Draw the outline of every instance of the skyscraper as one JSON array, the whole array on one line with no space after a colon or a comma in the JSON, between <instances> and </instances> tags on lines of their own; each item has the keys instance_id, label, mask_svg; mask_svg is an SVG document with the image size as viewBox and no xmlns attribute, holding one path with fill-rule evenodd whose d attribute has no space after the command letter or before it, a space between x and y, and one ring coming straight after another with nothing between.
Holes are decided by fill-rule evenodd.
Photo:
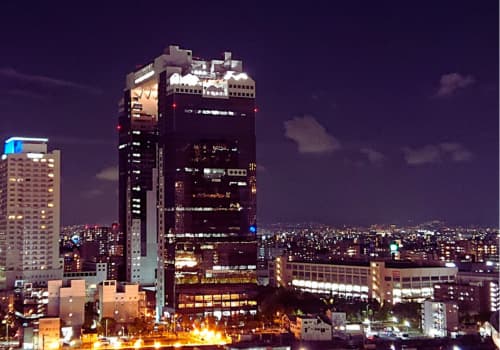
<instances>
[{"instance_id":1,"label":"skyscraper","mask_svg":"<svg viewBox=\"0 0 500 350\"><path fill-rule=\"evenodd\" d=\"M156 179L157 115L157 100L158 94L156 82L146 80L142 81L137 80L132 83L128 82L119 106L119 122L118 127L119 141L119 226L124 235L125 245L124 253L125 273L118 279L147 285L154 285L157 262L157 218Z\"/></svg>"},{"instance_id":2,"label":"skyscraper","mask_svg":"<svg viewBox=\"0 0 500 350\"><path fill-rule=\"evenodd\" d=\"M256 280L256 176L255 123L255 82L243 71L242 61L232 59L231 52L226 52L222 59L205 60L192 57L192 51L170 46L155 60L127 76L127 91L131 91L131 100L124 99L123 109L130 111L130 121L120 122L120 131L129 128L124 124L143 116L133 116L134 106L148 110L148 114L155 115L157 135L156 166L151 173L156 180L157 226L158 262L156 277L158 313L174 313L223 316L256 312L255 292ZM131 243L138 235L131 234L126 240ZM121 144L122 150L130 146ZM137 160L143 156L138 151Z\"/></svg>"},{"instance_id":3,"label":"skyscraper","mask_svg":"<svg viewBox=\"0 0 500 350\"><path fill-rule=\"evenodd\" d=\"M47 152L47 139L39 138L12 137L5 141L4 151L0 163L0 285L4 288L10 288L14 287L15 282L20 280L42 286L50 279L60 279L62 275L62 262L59 255L60 207L60 151Z\"/></svg>"}]
</instances>

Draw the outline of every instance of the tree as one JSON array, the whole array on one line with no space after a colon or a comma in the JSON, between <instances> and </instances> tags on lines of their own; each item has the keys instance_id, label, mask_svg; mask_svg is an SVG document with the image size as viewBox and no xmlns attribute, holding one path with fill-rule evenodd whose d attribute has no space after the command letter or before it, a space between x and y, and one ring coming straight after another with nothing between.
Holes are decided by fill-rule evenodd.
<instances>
[{"instance_id":1,"label":"tree","mask_svg":"<svg viewBox=\"0 0 500 350\"><path fill-rule=\"evenodd\" d=\"M117 324L114 318L102 318L97 327L98 334L107 335L107 336L114 335L116 332L116 326Z\"/></svg>"},{"instance_id":2,"label":"tree","mask_svg":"<svg viewBox=\"0 0 500 350\"><path fill-rule=\"evenodd\" d=\"M297 314L301 313L305 314L312 313L319 313L324 311L326 307L326 303L317 296L311 293L282 288L278 288L276 289L267 289L265 294L260 296L260 311L263 321L268 323L273 322L278 314Z\"/></svg>"},{"instance_id":3,"label":"tree","mask_svg":"<svg viewBox=\"0 0 500 350\"><path fill-rule=\"evenodd\" d=\"M398 319L403 320L407 320L415 324L419 324L421 319L421 304L414 302L408 302L404 303L399 303L394 305L392 309L393 315L397 317Z\"/></svg>"},{"instance_id":4,"label":"tree","mask_svg":"<svg viewBox=\"0 0 500 350\"><path fill-rule=\"evenodd\" d=\"M90 330L92 325L97 318L97 313L95 312L94 303L92 302L88 302L85 304L84 315L84 320L83 329L88 330Z\"/></svg>"}]
</instances>

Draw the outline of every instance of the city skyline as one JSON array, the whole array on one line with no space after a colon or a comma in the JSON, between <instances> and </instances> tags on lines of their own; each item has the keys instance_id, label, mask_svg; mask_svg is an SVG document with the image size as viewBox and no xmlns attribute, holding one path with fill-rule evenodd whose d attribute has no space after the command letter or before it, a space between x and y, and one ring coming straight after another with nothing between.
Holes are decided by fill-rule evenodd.
<instances>
[{"instance_id":1,"label":"city skyline","mask_svg":"<svg viewBox=\"0 0 500 350\"><path fill-rule=\"evenodd\" d=\"M149 21L154 28L107 28L108 18L142 16L115 8L104 9L98 14L81 7L79 15L59 16L65 9L40 8L32 13L44 14L42 22L15 4L1 25L13 33L4 42L5 53L0 59L0 83L2 114L0 121L0 136L4 139L14 135L48 137L53 148L61 150L62 224L87 222L108 223L118 220L117 125L117 105L123 85L123 75L149 59L169 44L192 48L205 58L222 56L223 51L232 51L235 59L245 59L245 67L259 83L257 98L257 158L259 187L258 220L264 223L280 221L310 221L353 224L421 222L439 218L453 224L497 225L498 218L498 4L491 2L476 4L449 2L437 4L431 10L394 3L335 5L328 9L313 6L304 10L293 7L249 7L243 17L221 7L215 18L226 19L224 23L211 23L210 30L204 31L205 22L189 20L187 8L177 7L179 15L163 21L153 12ZM20 26L28 20L41 26L37 32ZM398 14L379 21L384 12Z\"/></svg>"}]
</instances>

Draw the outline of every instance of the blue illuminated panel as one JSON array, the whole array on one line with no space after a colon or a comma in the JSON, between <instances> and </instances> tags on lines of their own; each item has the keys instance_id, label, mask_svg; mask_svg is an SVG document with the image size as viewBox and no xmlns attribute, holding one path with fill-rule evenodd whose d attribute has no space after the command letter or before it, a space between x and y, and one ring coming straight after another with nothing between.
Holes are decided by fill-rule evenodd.
<instances>
[{"instance_id":1,"label":"blue illuminated panel","mask_svg":"<svg viewBox=\"0 0 500 350\"><path fill-rule=\"evenodd\" d=\"M14 139L15 140L8 140L8 142L5 142L4 153L5 154L10 154L21 153L23 149L23 141Z\"/></svg>"},{"instance_id":2,"label":"blue illuminated panel","mask_svg":"<svg viewBox=\"0 0 500 350\"><path fill-rule=\"evenodd\" d=\"M4 154L10 154L23 153L24 145L25 141L27 143L47 143L49 139L45 138L20 137L16 136L17 137L12 137L6 140L5 143L4 150Z\"/></svg>"}]
</instances>

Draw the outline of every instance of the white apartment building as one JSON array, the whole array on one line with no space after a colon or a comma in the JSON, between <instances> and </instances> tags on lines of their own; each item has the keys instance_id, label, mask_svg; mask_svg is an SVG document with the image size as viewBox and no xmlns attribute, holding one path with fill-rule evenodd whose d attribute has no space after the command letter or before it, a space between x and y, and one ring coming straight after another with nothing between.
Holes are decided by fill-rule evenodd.
<instances>
[{"instance_id":1,"label":"white apartment building","mask_svg":"<svg viewBox=\"0 0 500 350\"><path fill-rule=\"evenodd\" d=\"M60 228L60 151L56 150L48 153L47 146L48 139L38 138L12 137L5 141L4 151L0 161L0 288L12 288L17 281L29 282L36 286L46 286L46 281L54 279L61 279L62 273L62 262L59 256L59 247L58 243Z\"/></svg>"},{"instance_id":2,"label":"white apartment building","mask_svg":"<svg viewBox=\"0 0 500 350\"><path fill-rule=\"evenodd\" d=\"M449 335L453 332L457 332L459 324L458 313L458 306L456 302L450 301L445 302L441 301L426 300L423 305L423 310L422 317L424 334L433 337L445 337Z\"/></svg>"},{"instance_id":3,"label":"white apartment building","mask_svg":"<svg viewBox=\"0 0 500 350\"><path fill-rule=\"evenodd\" d=\"M394 261L351 262L347 261L324 263L290 261L287 256L277 257L270 266L273 286L289 287L318 294L363 299L372 298L376 299L381 303L390 303L394 304L407 301L422 301L433 295L433 284L441 282L454 282L458 269L454 267L417 265L413 263Z\"/></svg>"},{"instance_id":4,"label":"white apartment building","mask_svg":"<svg viewBox=\"0 0 500 350\"><path fill-rule=\"evenodd\" d=\"M332 340L332 326L327 318L319 316L298 316L290 320L290 330L294 335L297 340L322 341L328 341Z\"/></svg>"}]
</instances>

